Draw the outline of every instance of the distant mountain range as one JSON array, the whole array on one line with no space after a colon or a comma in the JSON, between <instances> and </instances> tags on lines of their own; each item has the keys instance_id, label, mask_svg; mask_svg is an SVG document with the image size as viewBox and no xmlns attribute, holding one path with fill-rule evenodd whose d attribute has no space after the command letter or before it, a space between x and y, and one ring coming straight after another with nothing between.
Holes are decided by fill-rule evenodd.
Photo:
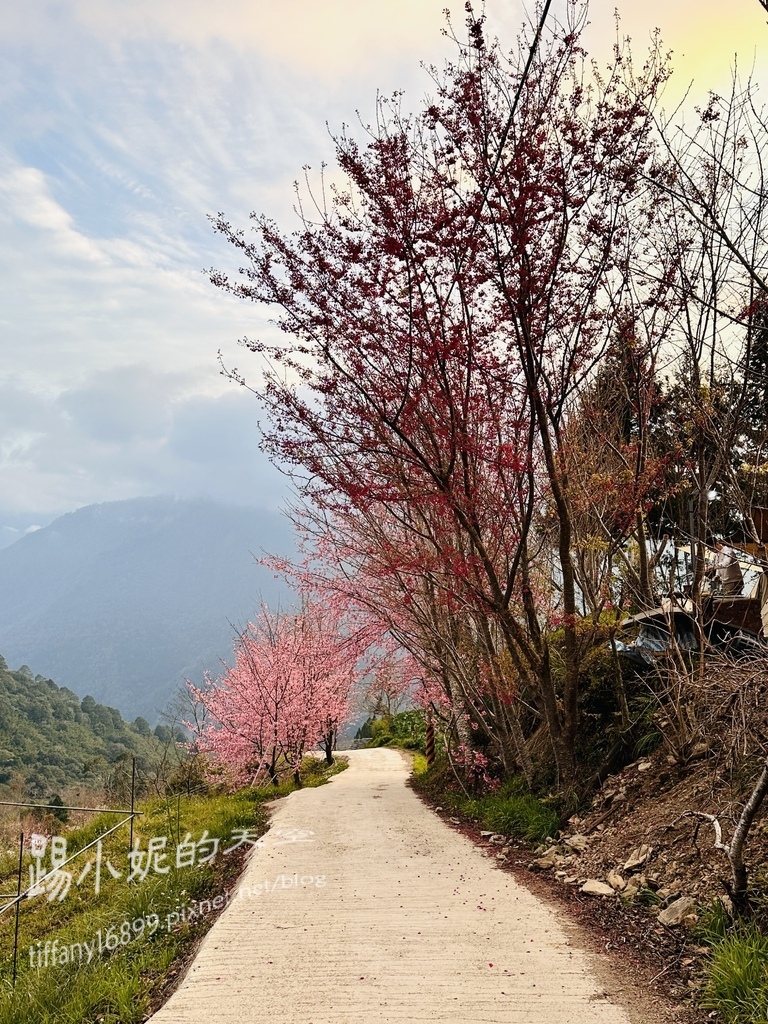
<instances>
[{"instance_id":1,"label":"distant mountain range","mask_svg":"<svg viewBox=\"0 0 768 1024\"><path fill-rule=\"evenodd\" d=\"M285 585L253 560L265 550L286 555L293 549L289 523L278 513L209 502L153 497L88 506L65 516L0 550L0 651L11 667L27 664L78 694L118 708L128 719L140 715L153 723L187 677L199 681L205 668L217 673L220 659L230 655L234 627L242 627L260 603L289 605L292 598Z\"/></svg>"}]
</instances>

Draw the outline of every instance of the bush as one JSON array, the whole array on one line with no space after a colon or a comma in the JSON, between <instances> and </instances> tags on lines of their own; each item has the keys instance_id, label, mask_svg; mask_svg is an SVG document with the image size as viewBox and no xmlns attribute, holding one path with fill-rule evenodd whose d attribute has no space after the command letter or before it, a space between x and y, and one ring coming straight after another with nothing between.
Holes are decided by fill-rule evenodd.
<instances>
[{"instance_id":1,"label":"bush","mask_svg":"<svg viewBox=\"0 0 768 1024\"><path fill-rule=\"evenodd\" d=\"M425 751L425 735L426 725L424 711L414 709L381 719L369 718L356 735L360 738L369 738L366 747L378 747L391 745L410 750Z\"/></svg>"}]
</instances>

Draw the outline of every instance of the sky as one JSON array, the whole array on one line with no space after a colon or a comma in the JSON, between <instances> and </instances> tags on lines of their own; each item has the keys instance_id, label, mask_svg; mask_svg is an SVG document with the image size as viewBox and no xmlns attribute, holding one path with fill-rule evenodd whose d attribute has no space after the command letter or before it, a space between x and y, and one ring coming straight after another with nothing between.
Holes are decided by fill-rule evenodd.
<instances>
[{"instance_id":1,"label":"sky","mask_svg":"<svg viewBox=\"0 0 768 1024\"><path fill-rule=\"evenodd\" d=\"M279 508L287 493L286 481L258 450L260 410L254 396L221 376L216 353L249 375L249 356L236 343L241 336L265 336L270 330L266 312L216 291L203 272L212 266L231 270L236 264L206 218L221 211L244 228L253 209L291 229L294 179L334 157L329 131L373 117L376 94L404 89L404 107L417 109L430 87L421 62L440 64L452 51L442 32L446 5L460 27L464 3L431 0L218 0L0 0L0 500L0 548L67 511L92 503L162 493ZM641 54L657 25L677 68L667 96L670 107L690 88L689 105L727 83L734 58L768 88L768 16L756 0L649 0L619 5L622 30ZM520 0L487 0L487 29L511 46L526 12ZM607 52L614 30L614 1L592 0L587 45L596 56Z\"/></svg>"}]
</instances>

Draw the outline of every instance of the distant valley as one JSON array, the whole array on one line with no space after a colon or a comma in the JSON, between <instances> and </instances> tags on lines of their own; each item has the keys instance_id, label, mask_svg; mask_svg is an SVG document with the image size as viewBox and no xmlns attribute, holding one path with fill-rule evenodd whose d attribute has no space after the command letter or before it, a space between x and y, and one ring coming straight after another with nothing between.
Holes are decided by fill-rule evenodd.
<instances>
[{"instance_id":1,"label":"distant valley","mask_svg":"<svg viewBox=\"0 0 768 1024\"><path fill-rule=\"evenodd\" d=\"M205 668L217 672L220 659L229 656L234 627L242 627L262 600L273 606L291 602L286 586L253 560L265 550L286 554L293 548L289 523L278 513L209 502L156 497L86 506L0 550L0 651L10 666L28 665L78 694L117 708L129 719L140 715L153 724L186 677L200 681Z\"/></svg>"}]
</instances>

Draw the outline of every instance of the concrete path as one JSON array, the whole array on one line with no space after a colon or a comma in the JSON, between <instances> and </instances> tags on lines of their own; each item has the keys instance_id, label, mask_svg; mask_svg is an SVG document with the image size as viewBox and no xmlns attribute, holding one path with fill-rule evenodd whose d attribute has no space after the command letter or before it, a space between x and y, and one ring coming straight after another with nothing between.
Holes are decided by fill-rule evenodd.
<instances>
[{"instance_id":1,"label":"concrete path","mask_svg":"<svg viewBox=\"0 0 768 1024\"><path fill-rule=\"evenodd\" d=\"M177 992L151 1019L156 1024L267 1024L285 1020L298 1024L417 1024L475 1024L629 1024L627 1012L610 1002L593 972L594 958L574 947L554 912L430 811L405 784L409 768L396 750L351 751L351 767L323 787L297 792L278 802L263 846L256 849L224 913L207 935L195 961Z\"/></svg>"}]
</instances>

